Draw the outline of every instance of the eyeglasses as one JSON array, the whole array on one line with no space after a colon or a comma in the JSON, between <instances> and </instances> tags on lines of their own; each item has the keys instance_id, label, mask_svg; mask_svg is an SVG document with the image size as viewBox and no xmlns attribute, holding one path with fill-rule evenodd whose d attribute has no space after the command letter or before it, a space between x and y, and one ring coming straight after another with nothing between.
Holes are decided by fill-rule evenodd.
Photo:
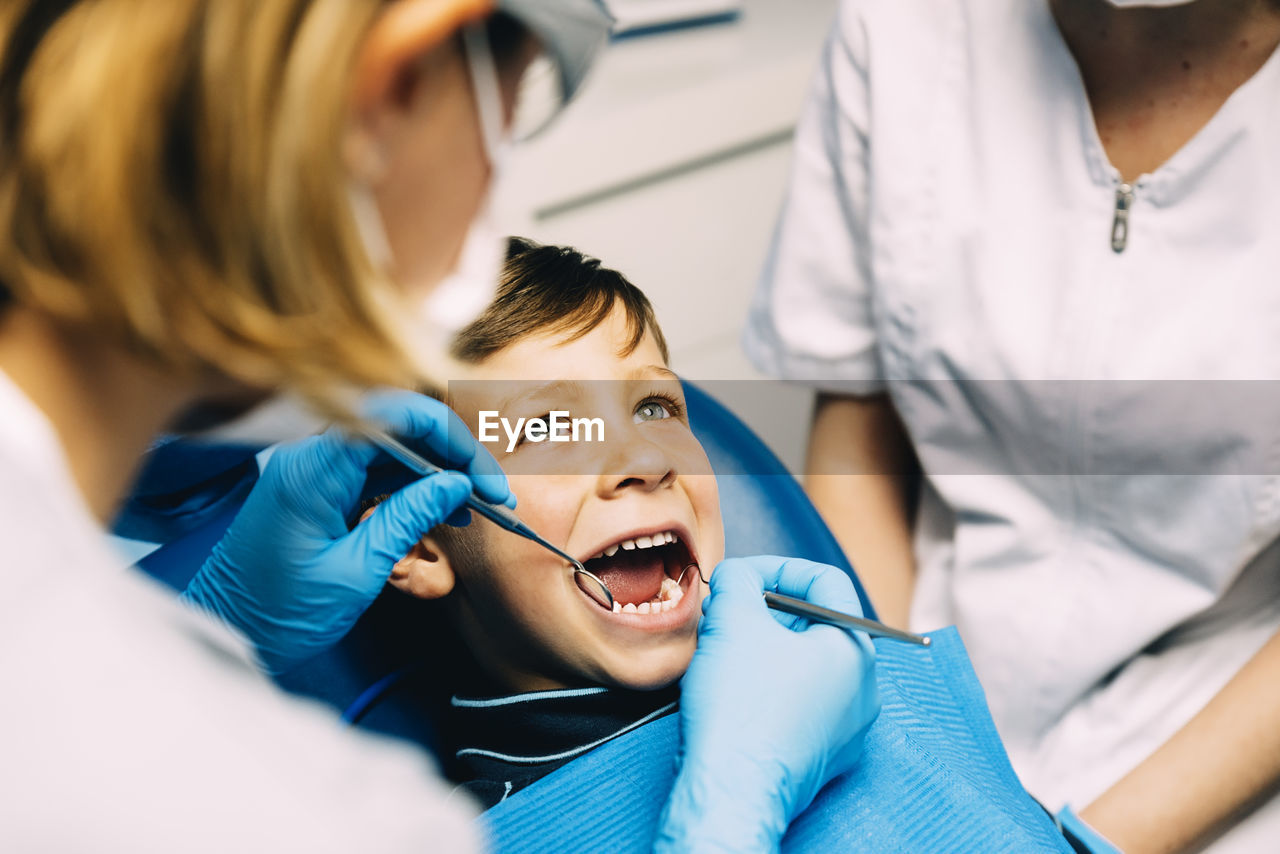
<instances>
[{"instance_id":1,"label":"eyeglasses","mask_svg":"<svg viewBox=\"0 0 1280 854\"><path fill-rule=\"evenodd\" d=\"M496 16L487 23L468 26L463 30L462 39L486 151L493 163L504 145L526 141L547 127L565 105L564 90L556 64L545 53L536 39L519 25L504 16Z\"/></svg>"},{"instance_id":2,"label":"eyeglasses","mask_svg":"<svg viewBox=\"0 0 1280 854\"><path fill-rule=\"evenodd\" d=\"M544 130L571 100L608 34L612 21L597 0L498 0L499 11L482 23L465 27L462 36L487 149L496 154L500 142L524 142Z\"/></svg>"}]
</instances>

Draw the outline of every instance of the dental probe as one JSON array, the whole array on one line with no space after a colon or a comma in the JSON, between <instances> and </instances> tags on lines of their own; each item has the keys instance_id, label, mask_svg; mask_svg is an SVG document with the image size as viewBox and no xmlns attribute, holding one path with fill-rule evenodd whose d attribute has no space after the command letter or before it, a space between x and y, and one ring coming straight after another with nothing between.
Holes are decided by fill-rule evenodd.
<instances>
[{"instance_id":1,"label":"dental probe","mask_svg":"<svg viewBox=\"0 0 1280 854\"><path fill-rule=\"evenodd\" d=\"M505 506L490 504L473 494L465 500L466 506L502 528L532 541L560 557L572 566L579 586L585 593L604 608L611 610L615 601L608 586L579 561L544 539ZM763 595L767 607L814 621L864 632L872 636L884 637L925 646L930 645L930 638L901 631L880 623L809 603L803 600L766 591ZM372 442L415 473L426 476L444 471L384 431L366 426L362 431Z\"/></svg>"},{"instance_id":2,"label":"dental probe","mask_svg":"<svg viewBox=\"0 0 1280 854\"><path fill-rule=\"evenodd\" d=\"M873 637L881 637L924 646L932 645L930 638L898 630L876 621L852 615L810 603L804 600L766 590L763 595L766 606L779 611L837 627L861 631ZM709 584L698 565L692 564L682 571L676 583L681 583L686 573L691 569L695 569L702 584Z\"/></svg>"},{"instance_id":3,"label":"dental probe","mask_svg":"<svg viewBox=\"0 0 1280 854\"><path fill-rule=\"evenodd\" d=\"M838 627L860 631L874 637L882 637L929 647L932 641L929 637L901 631L875 621L851 615L810 603L804 600L772 592L765 592L763 596L767 606L775 610Z\"/></svg>"},{"instance_id":4,"label":"dental probe","mask_svg":"<svg viewBox=\"0 0 1280 854\"><path fill-rule=\"evenodd\" d=\"M544 539L506 507L489 503L472 493L465 501L467 507L504 529L535 542L568 562L576 572L584 573L603 587L603 583L585 568L582 563ZM362 431L367 438L406 467L423 477L445 471L440 467L427 460L384 431L365 426Z\"/></svg>"}]
</instances>

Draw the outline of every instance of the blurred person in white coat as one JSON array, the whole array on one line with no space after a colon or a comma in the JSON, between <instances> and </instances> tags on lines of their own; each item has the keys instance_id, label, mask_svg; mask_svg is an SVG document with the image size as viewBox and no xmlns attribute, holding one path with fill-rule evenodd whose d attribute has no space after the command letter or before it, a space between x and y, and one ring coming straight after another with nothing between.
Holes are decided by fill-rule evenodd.
<instances>
[{"instance_id":1,"label":"blurred person in white coat","mask_svg":"<svg viewBox=\"0 0 1280 854\"><path fill-rule=\"evenodd\" d=\"M829 40L798 131L790 186L746 335L746 349L763 370L819 389L810 440L806 486L855 564L883 618L922 630L955 623L962 633L1017 771L1030 791L1056 812L1068 807L1124 851L1273 851L1280 842L1280 801L1270 798L1280 774L1280 414L1273 380L1280 380L1280 55L1280 5L1267 0L1125 3L1115 0L845 0Z\"/></svg>"}]
</instances>

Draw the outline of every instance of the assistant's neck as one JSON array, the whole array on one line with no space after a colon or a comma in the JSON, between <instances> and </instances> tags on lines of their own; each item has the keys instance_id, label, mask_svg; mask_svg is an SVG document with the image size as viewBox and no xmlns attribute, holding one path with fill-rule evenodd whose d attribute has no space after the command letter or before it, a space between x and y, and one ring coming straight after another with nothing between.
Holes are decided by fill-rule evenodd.
<instances>
[{"instance_id":1,"label":"assistant's neck","mask_svg":"<svg viewBox=\"0 0 1280 854\"><path fill-rule=\"evenodd\" d=\"M0 371L4 372L51 422L66 456L73 477L92 513L105 525L110 521L132 480L140 458L156 435L198 397L192 383L180 381L84 331L74 330L18 306L0 313Z\"/></svg>"},{"instance_id":2,"label":"assistant's neck","mask_svg":"<svg viewBox=\"0 0 1280 854\"><path fill-rule=\"evenodd\" d=\"M1126 182L1155 171L1209 122L1231 95L1262 67L1280 43L1280 3L1275 0L1203 0L1166 8L1117 8L1105 0L1049 0L1054 18L1081 72L1100 140L1111 162Z\"/></svg>"},{"instance_id":3,"label":"assistant's neck","mask_svg":"<svg viewBox=\"0 0 1280 854\"><path fill-rule=\"evenodd\" d=\"M1152 6L1118 7L1107 0L1048 0L1054 18L1077 59L1126 63L1143 73L1157 72L1166 63L1183 71L1183 61L1197 53L1203 58L1238 56L1245 62L1267 56L1274 49L1280 10L1278 0L1201 0L1165 7Z\"/></svg>"}]
</instances>

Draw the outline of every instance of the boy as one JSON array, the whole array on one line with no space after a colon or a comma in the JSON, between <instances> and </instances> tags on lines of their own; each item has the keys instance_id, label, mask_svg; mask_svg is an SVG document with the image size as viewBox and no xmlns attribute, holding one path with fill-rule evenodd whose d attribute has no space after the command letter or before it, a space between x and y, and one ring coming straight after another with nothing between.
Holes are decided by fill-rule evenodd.
<instances>
[{"instance_id":1,"label":"boy","mask_svg":"<svg viewBox=\"0 0 1280 854\"><path fill-rule=\"evenodd\" d=\"M441 526L422 539L393 572L393 585L449 611L451 636L422 639L446 620L420 620L406 644L444 653L418 689L429 697L446 667L454 669L443 730L449 773L488 807L601 744L676 710L678 683L694 655L706 574L721 561L724 547L716 484L707 457L688 425L681 386L667 367L666 346L647 299L621 276L574 251L513 240L499 296L479 320L460 334L454 352L473 372L467 381L450 384L450 403L479 436L482 411L519 425L560 414L603 420L604 441L552 442L545 431L501 429L492 449L507 472L524 520L606 582L619 606L608 611L578 587L568 566L545 550L479 519L463 530ZM914 647L883 651L881 676L890 694L856 772L838 776L791 829L799 850L975 850L1016 852L1066 850L1052 822L1017 784L985 714L980 688L953 632L927 651ZM618 747L635 766L588 769L586 779L561 778L554 789L555 817L534 816L548 801L536 801L494 818L498 846L514 841L528 851L528 829L592 829L593 840L614 839L624 851L648 846L653 803L700 810L693 787L668 789L644 770L673 763L679 746L678 728L660 723L645 738ZM739 814L719 813L714 833L693 844L659 835L652 850L771 850L808 800L777 812L765 836L755 836L756 818L773 810L747 797ZM795 713L780 729L804 733L833 725L816 710L822 703L781 694L753 697L763 707L781 704ZM858 713L869 724L880 702L868 655L847 671L832 659L832 680L853 679L868 702ZM772 645L769 617L751 635L718 636L714 609L700 642ZM746 765L719 769L731 788L759 757L749 742L737 745ZM734 717L760 710L720 707L713 717L726 737L733 740ZM683 697L685 725L698 707L696 692ZM624 784L600 792L601 775L617 773ZM757 674L721 673L724 679L749 679Z\"/></svg>"},{"instance_id":2,"label":"boy","mask_svg":"<svg viewBox=\"0 0 1280 854\"><path fill-rule=\"evenodd\" d=\"M584 592L565 563L540 547L480 520L462 529L441 526L424 538L393 570L391 584L420 599L440 600L476 666L461 666L443 729L456 763L451 772L489 806L604 741L675 709L678 681L692 659L705 587L700 580L723 556L724 545L716 482L705 453L689 427L681 384L667 366L668 350L648 299L622 276L575 251L512 239L500 294L484 314L457 337L454 354L472 370L466 381L451 384L449 402L473 431L479 431L482 413L508 421L491 448L508 474L523 520L580 560L610 588L616 604L609 611ZM530 429L512 437L509 426L556 412L600 420L602 429L583 430L578 441L551 442Z\"/></svg>"}]
</instances>

